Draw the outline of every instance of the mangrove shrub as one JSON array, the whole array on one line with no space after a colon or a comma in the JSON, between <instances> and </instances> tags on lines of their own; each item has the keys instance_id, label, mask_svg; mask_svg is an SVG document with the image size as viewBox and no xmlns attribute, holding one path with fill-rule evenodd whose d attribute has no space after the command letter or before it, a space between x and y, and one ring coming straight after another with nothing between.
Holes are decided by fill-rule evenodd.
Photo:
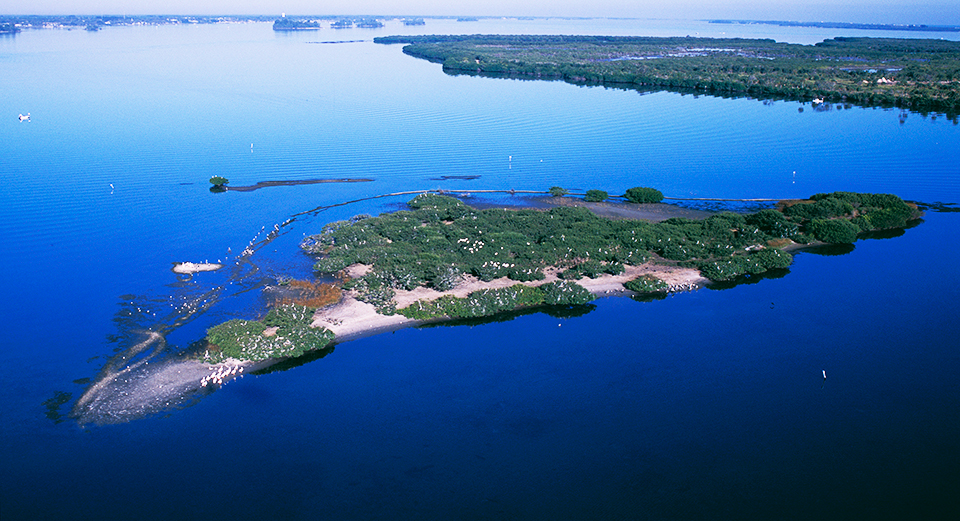
<instances>
[{"instance_id":1,"label":"mangrove shrub","mask_svg":"<svg viewBox=\"0 0 960 521\"><path fill-rule=\"evenodd\" d=\"M664 196L659 190L653 188L643 187L636 187L626 190L624 197L629 201L635 203L658 203L663 200Z\"/></svg>"},{"instance_id":2,"label":"mangrove shrub","mask_svg":"<svg viewBox=\"0 0 960 521\"><path fill-rule=\"evenodd\" d=\"M606 191L600 190L588 190L585 194L585 201L590 202L601 202L607 199L609 195Z\"/></svg>"}]
</instances>

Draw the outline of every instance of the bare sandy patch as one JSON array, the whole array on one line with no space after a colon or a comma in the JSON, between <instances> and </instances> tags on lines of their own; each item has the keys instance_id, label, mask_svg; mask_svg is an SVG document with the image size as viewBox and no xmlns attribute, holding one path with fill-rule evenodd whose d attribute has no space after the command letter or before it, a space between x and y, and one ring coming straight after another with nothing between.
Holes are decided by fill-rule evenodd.
<instances>
[{"instance_id":1,"label":"bare sandy patch","mask_svg":"<svg viewBox=\"0 0 960 521\"><path fill-rule=\"evenodd\" d=\"M176 263L172 269L173 272L180 274L192 274L200 272L215 271L221 269L224 265L216 263L203 263L184 262L180 263Z\"/></svg>"}]
</instances>

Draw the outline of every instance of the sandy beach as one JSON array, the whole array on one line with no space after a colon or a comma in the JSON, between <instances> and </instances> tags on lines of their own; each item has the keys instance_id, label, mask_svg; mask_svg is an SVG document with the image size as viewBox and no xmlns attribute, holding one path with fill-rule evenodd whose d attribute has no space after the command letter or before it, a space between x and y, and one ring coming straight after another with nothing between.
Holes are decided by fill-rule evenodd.
<instances>
[{"instance_id":1,"label":"sandy beach","mask_svg":"<svg viewBox=\"0 0 960 521\"><path fill-rule=\"evenodd\" d=\"M377 312L374 306L357 300L355 292L346 292L340 302L317 311L312 326L327 328L335 334L338 343L417 325L423 322L398 315L383 315ZM672 291L684 291L696 289L708 281L695 269L646 263L639 266L625 266L625 272L619 275L606 274L593 279L587 277L574 281L597 296L624 295L633 293L623 287L623 283L645 274L650 274L666 282ZM505 277L485 282L469 275L453 290L442 292L422 286L410 291L397 291L394 300L398 308L403 308L420 300L434 300L446 295L462 298L475 291L507 287L517 284L536 286L558 280L559 270L552 268L545 271L546 278L542 281L518 282ZM369 266L353 265L348 268L348 274L352 277L360 276L368 270Z\"/></svg>"}]
</instances>

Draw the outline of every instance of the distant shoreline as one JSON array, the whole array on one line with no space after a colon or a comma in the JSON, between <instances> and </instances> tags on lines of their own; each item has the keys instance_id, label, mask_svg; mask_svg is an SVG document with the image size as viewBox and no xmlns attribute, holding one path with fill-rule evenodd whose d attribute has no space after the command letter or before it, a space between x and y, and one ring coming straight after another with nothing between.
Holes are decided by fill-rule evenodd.
<instances>
[{"instance_id":1,"label":"distant shoreline","mask_svg":"<svg viewBox=\"0 0 960 521\"><path fill-rule=\"evenodd\" d=\"M835 29L849 29L883 31L907 31L930 32L960 32L960 26L948 25L905 24L875 24L840 22L810 22L786 21L729 20L717 19L719 20L707 20L708 23L717 24L774 25L784 27L809 27Z\"/></svg>"}]
</instances>

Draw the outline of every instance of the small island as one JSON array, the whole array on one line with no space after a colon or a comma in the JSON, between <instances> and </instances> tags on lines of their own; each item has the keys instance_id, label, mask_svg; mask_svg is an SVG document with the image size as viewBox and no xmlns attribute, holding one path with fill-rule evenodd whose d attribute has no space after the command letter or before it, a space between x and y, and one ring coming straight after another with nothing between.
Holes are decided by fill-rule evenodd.
<instances>
[{"instance_id":1,"label":"small island","mask_svg":"<svg viewBox=\"0 0 960 521\"><path fill-rule=\"evenodd\" d=\"M661 293L692 290L713 282L737 280L788 267L793 260L790 251L810 245L852 243L865 232L903 227L921 215L918 209L893 195L838 192L779 202L776 207L748 214L724 212L701 219L677 216L658 220L601 217L584 206L563 204L565 189L552 187L557 204L549 209L471 208L457 198L425 192L408 202L409 210L328 223L319 234L306 237L301 244L302 251L317 258L313 269L320 275L337 275L342 282L322 288L308 284L307 299L290 299L273 308L263 320L232 320L209 329L201 360L207 364L254 363L297 356L355 338L433 321L487 317L522 309L573 308L587 304L599 295ZM636 187L621 195L634 210L663 212L662 193L652 188ZM319 291L332 298L328 306L316 298Z\"/></svg>"},{"instance_id":2,"label":"small island","mask_svg":"<svg viewBox=\"0 0 960 521\"><path fill-rule=\"evenodd\" d=\"M284 16L275 20L273 24L273 31L291 31L314 30L320 30L320 24L315 21L294 19Z\"/></svg>"},{"instance_id":3,"label":"small island","mask_svg":"<svg viewBox=\"0 0 960 521\"><path fill-rule=\"evenodd\" d=\"M807 101L852 103L864 106L895 106L920 111L944 111L952 120L960 111L960 42L935 39L858 38L838 37L812 45L786 44L767 39L675 37L555 36L527 35L442 35L438 36L396 36L375 38L374 42L384 44L403 43L405 54L443 64L443 69L450 74L478 74L524 77L639 89L692 90L725 95L739 95Z\"/></svg>"}]
</instances>

